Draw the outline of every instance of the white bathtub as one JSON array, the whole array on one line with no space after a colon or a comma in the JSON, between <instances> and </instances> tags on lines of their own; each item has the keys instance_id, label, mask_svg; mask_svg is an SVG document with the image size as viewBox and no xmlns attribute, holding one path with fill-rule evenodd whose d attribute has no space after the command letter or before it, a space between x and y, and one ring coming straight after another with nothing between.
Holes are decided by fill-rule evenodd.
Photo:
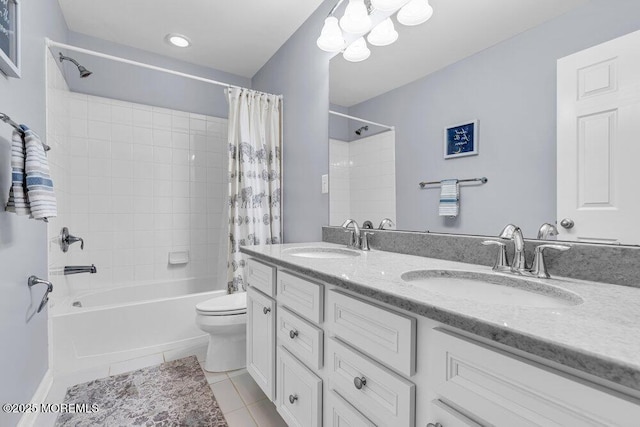
<instances>
[{"instance_id":1,"label":"white bathtub","mask_svg":"<svg viewBox=\"0 0 640 427\"><path fill-rule=\"evenodd\" d=\"M108 365L117 362L180 348L196 347L207 343L208 336L195 325L195 304L225 293L223 290L211 291L214 286L211 280L187 279L114 288L64 298L54 302L52 309L53 370L56 374Z\"/></svg>"}]
</instances>

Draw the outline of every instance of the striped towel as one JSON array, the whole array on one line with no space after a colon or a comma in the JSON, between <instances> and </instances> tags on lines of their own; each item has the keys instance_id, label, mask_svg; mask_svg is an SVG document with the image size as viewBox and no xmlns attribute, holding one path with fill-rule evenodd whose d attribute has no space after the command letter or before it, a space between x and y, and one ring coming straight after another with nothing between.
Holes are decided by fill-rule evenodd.
<instances>
[{"instance_id":1,"label":"striped towel","mask_svg":"<svg viewBox=\"0 0 640 427\"><path fill-rule=\"evenodd\" d=\"M20 215L30 215L31 211L27 197L27 192L25 178L25 146L23 138L20 132L14 130L12 136L11 156L12 176L12 183L9 194L9 198L5 210Z\"/></svg>"},{"instance_id":2,"label":"striped towel","mask_svg":"<svg viewBox=\"0 0 640 427\"><path fill-rule=\"evenodd\" d=\"M457 217L459 210L459 184L457 179L450 179L441 181L441 189L439 209L439 216Z\"/></svg>"},{"instance_id":3,"label":"striped towel","mask_svg":"<svg viewBox=\"0 0 640 427\"><path fill-rule=\"evenodd\" d=\"M53 188L53 183L49 173L49 167L44 148L39 136L25 126L21 125L25 133L26 158L25 163L26 180L27 196L31 211L31 217L35 219L40 219L45 221L49 218L57 216L57 208L56 199Z\"/></svg>"}]
</instances>

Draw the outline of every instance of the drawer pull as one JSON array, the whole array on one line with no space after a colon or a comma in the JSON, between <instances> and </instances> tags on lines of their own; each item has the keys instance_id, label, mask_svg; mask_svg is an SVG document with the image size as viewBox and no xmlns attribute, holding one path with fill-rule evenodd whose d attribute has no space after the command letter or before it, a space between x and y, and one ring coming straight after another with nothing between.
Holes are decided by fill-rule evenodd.
<instances>
[{"instance_id":1,"label":"drawer pull","mask_svg":"<svg viewBox=\"0 0 640 427\"><path fill-rule=\"evenodd\" d=\"M299 334L300 333L296 330L290 330L289 333L289 335L291 339L295 339Z\"/></svg>"},{"instance_id":2,"label":"drawer pull","mask_svg":"<svg viewBox=\"0 0 640 427\"><path fill-rule=\"evenodd\" d=\"M270 311L271 313L271 308L267 307L263 307L263 312L266 316Z\"/></svg>"},{"instance_id":3,"label":"drawer pull","mask_svg":"<svg viewBox=\"0 0 640 427\"><path fill-rule=\"evenodd\" d=\"M354 380L354 384L356 388L356 389L361 390L366 384L366 378L364 377L355 377Z\"/></svg>"},{"instance_id":4,"label":"drawer pull","mask_svg":"<svg viewBox=\"0 0 640 427\"><path fill-rule=\"evenodd\" d=\"M443 427L443 425L441 423L437 422L435 423L429 423L428 422L427 427Z\"/></svg>"},{"instance_id":5,"label":"drawer pull","mask_svg":"<svg viewBox=\"0 0 640 427\"><path fill-rule=\"evenodd\" d=\"M293 404L298 400L298 396L296 395L289 395L289 400L290 404Z\"/></svg>"}]
</instances>

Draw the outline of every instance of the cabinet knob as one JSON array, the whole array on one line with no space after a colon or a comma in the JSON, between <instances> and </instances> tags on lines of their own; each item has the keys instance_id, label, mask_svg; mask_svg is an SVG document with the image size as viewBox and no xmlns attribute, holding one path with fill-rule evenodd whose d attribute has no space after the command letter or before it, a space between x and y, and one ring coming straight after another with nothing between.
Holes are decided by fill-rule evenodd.
<instances>
[{"instance_id":1,"label":"cabinet knob","mask_svg":"<svg viewBox=\"0 0 640 427\"><path fill-rule=\"evenodd\" d=\"M271 308L267 307L263 307L263 313L266 315L271 312Z\"/></svg>"},{"instance_id":2,"label":"cabinet knob","mask_svg":"<svg viewBox=\"0 0 640 427\"><path fill-rule=\"evenodd\" d=\"M289 395L289 401L292 405L293 404L298 400L298 396L296 395Z\"/></svg>"},{"instance_id":3,"label":"cabinet knob","mask_svg":"<svg viewBox=\"0 0 640 427\"><path fill-rule=\"evenodd\" d=\"M575 223L572 219L569 218L565 218L561 220L560 224L562 227L566 229L570 229L574 227Z\"/></svg>"},{"instance_id":4,"label":"cabinet knob","mask_svg":"<svg viewBox=\"0 0 640 427\"><path fill-rule=\"evenodd\" d=\"M435 423L429 423L428 422L427 427L443 427L443 425L441 423L437 422Z\"/></svg>"},{"instance_id":5,"label":"cabinet knob","mask_svg":"<svg viewBox=\"0 0 640 427\"><path fill-rule=\"evenodd\" d=\"M364 377L355 377L354 380L354 384L356 388L356 389L361 390L366 384L366 378Z\"/></svg>"},{"instance_id":6,"label":"cabinet knob","mask_svg":"<svg viewBox=\"0 0 640 427\"><path fill-rule=\"evenodd\" d=\"M299 334L300 333L296 330L290 330L289 333L289 335L291 339L295 339Z\"/></svg>"}]
</instances>

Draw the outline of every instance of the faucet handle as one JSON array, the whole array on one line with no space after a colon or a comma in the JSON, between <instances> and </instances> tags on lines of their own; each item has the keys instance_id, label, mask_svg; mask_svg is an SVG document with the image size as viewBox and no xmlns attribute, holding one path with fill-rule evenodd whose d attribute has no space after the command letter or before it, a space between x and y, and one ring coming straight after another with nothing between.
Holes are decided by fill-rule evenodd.
<instances>
[{"instance_id":1,"label":"faucet handle","mask_svg":"<svg viewBox=\"0 0 640 427\"><path fill-rule=\"evenodd\" d=\"M494 240L487 240L480 242L484 245L487 246L491 245L498 246L498 251L496 260L493 267L493 271L499 271L506 270L510 269L508 261L506 248L506 244L502 242Z\"/></svg>"},{"instance_id":2,"label":"faucet handle","mask_svg":"<svg viewBox=\"0 0 640 427\"><path fill-rule=\"evenodd\" d=\"M560 251L566 251L572 248L568 245L556 244L541 244L536 247L534 251L534 259L532 268L531 273L539 278L550 278L546 265L544 257L544 249L550 249Z\"/></svg>"},{"instance_id":3,"label":"faucet handle","mask_svg":"<svg viewBox=\"0 0 640 427\"><path fill-rule=\"evenodd\" d=\"M361 250L366 251L370 251L369 240L369 236L371 236L375 234L372 232L368 232L364 231L362 232L361 243Z\"/></svg>"}]
</instances>

